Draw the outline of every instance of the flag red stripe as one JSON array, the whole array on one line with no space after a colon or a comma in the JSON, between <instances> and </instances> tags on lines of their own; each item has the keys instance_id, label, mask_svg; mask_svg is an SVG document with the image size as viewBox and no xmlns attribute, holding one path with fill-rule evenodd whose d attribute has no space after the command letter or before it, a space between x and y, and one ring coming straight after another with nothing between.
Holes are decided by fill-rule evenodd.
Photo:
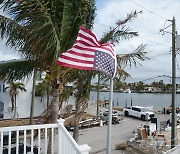
<instances>
[{"instance_id":1,"label":"flag red stripe","mask_svg":"<svg viewBox=\"0 0 180 154\"><path fill-rule=\"evenodd\" d=\"M88 48L95 47L93 48L97 48L97 51L99 49L103 49L107 51L108 52L110 52L114 57L114 52L110 49L106 47L101 45L102 46L98 46L94 47L95 46L90 45L87 43L81 40L76 40L75 45L78 45L79 42L81 44L88 47ZM107 45L106 44L106 46L107 46Z\"/></svg>"},{"instance_id":2,"label":"flag red stripe","mask_svg":"<svg viewBox=\"0 0 180 154\"><path fill-rule=\"evenodd\" d=\"M79 45L74 45L73 48L77 48L77 49L86 51L95 52L94 49L87 48L78 46Z\"/></svg>"},{"instance_id":3,"label":"flag red stripe","mask_svg":"<svg viewBox=\"0 0 180 154\"><path fill-rule=\"evenodd\" d=\"M59 65L72 68L86 70L93 70L93 67L89 67L79 66L69 64L58 61L56 61L56 64L60 64Z\"/></svg>"},{"instance_id":4,"label":"flag red stripe","mask_svg":"<svg viewBox=\"0 0 180 154\"><path fill-rule=\"evenodd\" d=\"M95 40L99 43L99 42L94 34L89 30L83 27L80 27L80 29L87 33L93 37L94 37Z\"/></svg>"},{"instance_id":5,"label":"flag red stripe","mask_svg":"<svg viewBox=\"0 0 180 154\"><path fill-rule=\"evenodd\" d=\"M94 70L99 71L103 73L111 78L113 78L116 72L116 55L114 51L113 46L111 43L101 44L99 42L94 34L89 30L83 27L81 27L78 33L77 38L73 46L66 52L61 54L56 63L63 66L68 67L85 70Z\"/></svg>"},{"instance_id":6,"label":"flag red stripe","mask_svg":"<svg viewBox=\"0 0 180 154\"><path fill-rule=\"evenodd\" d=\"M93 64L95 62L91 61L88 61L88 58L87 60L83 60L69 57L70 56L62 55L61 54L60 58L68 60L75 62L77 62L87 64Z\"/></svg>"},{"instance_id":7,"label":"flag red stripe","mask_svg":"<svg viewBox=\"0 0 180 154\"><path fill-rule=\"evenodd\" d=\"M89 41L93 44L94 44L94 46L100 45L96 43L95 44L94 40L80 33L78 33L78 37L82 38Z\"/></svg>"},{"instance_id":8,"label":"flag red stripe","mask_svg":"<svg viewBox=\"0 0 180 154\"><path fill-rule=\"evenodd\" d=\"M113 44L111 43L105 43L107 44L102 44L102 46L109 46L112 50L113 51L114 51Z\"/></svg>"},{"instance_id":9,"label":"flag red stripe","mask_svg":"<svg viewBox=\"0 0 180 154\"><path fill-rule=\"evenodd\" d=\"M90 44L82 40L76 40L75 43L75 45L79 43L83 44L84 46L95 47Z\"/></svg>"},{"instance_id":10,"label":"flag red stripe","mask_svg":"<svg viewBox=\"0 0 180 154\"><path fill-rule=\"evenodd\" d=\"M113 56L114 56L114 52L110 49L102 45L103 46L101 46L97 48L101 48L105 50L110 51ZM107 46L107 45L106 44L106 46Z\"/></svg>"},{"instance_id":11,"label":"flag red stripe","mask_svg":"<svg viewBox=\"0 0 180 154\"><path fill-rule=\"evenodd\" d=\"M71 54L83 57L92 58L94 58L94 55L91 55L79 53L72 50L69 50L68 53L72 53Z\"/></svg>"}]
</instances>

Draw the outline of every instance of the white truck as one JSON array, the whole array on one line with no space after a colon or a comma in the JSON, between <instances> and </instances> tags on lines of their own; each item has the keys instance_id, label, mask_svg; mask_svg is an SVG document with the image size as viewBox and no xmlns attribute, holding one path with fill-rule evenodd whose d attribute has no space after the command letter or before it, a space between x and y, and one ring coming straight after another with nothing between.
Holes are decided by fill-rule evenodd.
<instances>
[{"instance_id":1,"label":"white truck","mask_svg":"<svg viewBox=\"0 0 180 154\"><path fill-rule=\"evenodd\" d=\"M130 106L132 107L127 107L123 109L123 112L126 117L131 116L139 118L143 120L149 120L155 116L155 114L147 109L146 107L138 106Z\"/></svg>"}]
</instances>

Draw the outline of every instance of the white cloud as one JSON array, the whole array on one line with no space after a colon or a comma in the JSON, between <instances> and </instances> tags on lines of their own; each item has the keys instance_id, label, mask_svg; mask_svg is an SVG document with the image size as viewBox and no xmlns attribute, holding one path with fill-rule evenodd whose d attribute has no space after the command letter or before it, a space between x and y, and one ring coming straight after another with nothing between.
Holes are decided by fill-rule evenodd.
<instances>
[{"instance_id":1,"label":"white cloud","mask_svg":"<svg viewBox=\"0 0 180 154\"><path fill-rule=\"evenodd\" d=\"M171 54L169 54L170 49L171 45L171 30L171 26L165 30L169 32L164 35L161 35L160 30L161 29L172 24L170 21L166 21L166 19L171 20L175 15L176 21L177 30L180 29L180 16L179 12L180 8L180 2L177 0L145 0L107 0L102 6L98 5L97 12L96 23L94 28L94 32L97 33L98 37L102 36L102 31L105 31L110 26L114 26L115 22L120 19L124 19L128 13L134 10L138 11L143 10L143 13L138 15L138 17L131 22L126 25L133 31L138 31L139 35L140 36L127 41L121 41L119 45L116 46L116 53L128 53L132 51L139 45L142 43L147 45L146 50L151 52L147 55L153 58L149 61L140 62L144 67L136 67L138 68L132 67L131 69L127 68L126 70L135 78L139 78L139 80L156 76L161 75L171 75ZM180 76L180 71L177 69L177 76ZM177 59L177 63L180 59L180 56L178 54ZM97 1L97 4L101 2L102 1Z\"/></svg>"},{"instance_id":2,"label":"white cloud","mask_svg":"<svg viewBox=\"0 0 180 154\"><path fill-rule=\"evenodd\" d=\"M15 53L14 50L6 46L2 40L0 43L0 61L7 60L16 59L20 58L20 53L19 55L16 51Z\"/></svg>"},{"instance_id":3,"label":"white cloud","mask_svg":"<svg viewBox=\"0 0 180 154\"><path fill-rule=\"evenodd\" d=\"M116 46L116 51L119 53L128 53L136 49L138 45L142 43L147 45L146 50L151 52L147 55L153 60L141 62L142 67L138 66L137 68L133 67L131 69L127 68L127 71L131 74L133 78L139 79L139 80L160 75L171 75L171 56L169 53L171 45L171 35L169 34L162 35L159 33L160 29L171 24L171 22L166 22L166 18L171 20L175 15L176 19L177 30L180 30L180 16L179 12L180 8L180 4L179 0L96 0L97 6L97 14L93 32L96 34L99 39L100 39L105 31L109 30L110 26L114 26L116 21L120 19L124 19L128 13L134 10L138 11L143 10L142 14L138 15L138 17L131 22L126 25L133 31L138 31L140 36L127 41L121 41L119 45ZM7 60L12 59L19 58L19 54L7 48L0 43L0 60ZM177 61L180 66L180 55L177 55ZM177 76L180 76L180 72L177 68ZM166 30L171 33L171 26ZM142 5L140 6L136 4Z\"/></svg>"}]
</instances>

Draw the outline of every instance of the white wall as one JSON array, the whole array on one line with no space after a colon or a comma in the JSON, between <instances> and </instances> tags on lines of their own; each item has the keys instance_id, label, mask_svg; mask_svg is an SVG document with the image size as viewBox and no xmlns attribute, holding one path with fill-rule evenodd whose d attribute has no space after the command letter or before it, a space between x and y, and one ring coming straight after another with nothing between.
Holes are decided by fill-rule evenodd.
<instances>
[{"instance_id":1,"label":"white wall","mask_svg":"<svg viewBox=\"0 0 180 154\"><path fill-rule=\"evenodd\" d=\"M32 79L30 79L26 82L24 82L26 91L27 92L21 91L18 93L16 101L17 105L17 111L16 118L25 118L30 117L31 98L32 88ZM14 112L11 112L11 100L9 94L9 89L7 89L6 92L3 93L1 90L0 95L0 101L4 103L4 119L10 119L14 117ZM35 97L35 103L34 112L34 116L36 116L41 115L44 110L45 110L47 105L46 104L46 97L43 98L43 102L39 101L42 99L39 97ZM67 102L63 102L61 113L66 113L66 112L65 108L67 104L72 104L73 105L73 109L75 109L75 98L72 96L71 96L68 101L68 103ZM0 83L2 82L1 80ZM7 86L6 84L5 87ZM38 82L37 83L38 85Z\"/></svg>"},{"instance_id":2,"label":"white wall","mask_svg":"<svg viewBox=\"0 0 180 154\"><path fill-rule=\"evenodd\" d=\"M20 118L25 118L30 116L31 99L32 87L32 79L28 80L30 81L24 82L25 86L26 84L25 89L27 90L26 92L22 91L19 92L17 96L17 116L15 117ZM4 94L4 119L8 119L13 117L14 113L7 109L10 107L11 107L11 102L9 94L9 90L8 88ZM35 103L34 112L34 116L37 116L41 114L46 108L46 99L44 99L44 102L40 102L40 97L35 97Z\"/></svg>"},{"instance_id":3,"label":"white wall","mask_svg":"<svg viewBox=\"0 0 180 154\"><path fill-rule=\"evenodd\" d=\"M4 102L3 91L3 82L4 81L0 80L0 101L3 102Z\"/></svg>"},{"instance_id":4,"label":"white wall","mask_svg":"<svg viewBox=\"0 0 180 154\"><path fill-rule=\"evenodd\" d=\"M3 114L3 111L2 111L4 108L4 101L3 88L3 82L4 81L0 80L0 100L2 107L1 105L0 113Z\"/></svg>"}]
</instances>

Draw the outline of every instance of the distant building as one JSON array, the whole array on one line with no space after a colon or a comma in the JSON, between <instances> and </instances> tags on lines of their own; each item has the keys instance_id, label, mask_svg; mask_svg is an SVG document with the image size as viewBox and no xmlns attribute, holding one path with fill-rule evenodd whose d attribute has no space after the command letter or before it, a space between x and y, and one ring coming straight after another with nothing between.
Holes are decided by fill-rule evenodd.
<instances>
[{"instance_id":1,"label":"distant building","mask_svg":"<svg viewBox=\"0 0 180 154\"><path fill-rule=\"evenodd\" d=\"M128 87L128 89L126 89L122 92L127 93L131 93L131 91Z\"/></svg>"}]
</instances>

